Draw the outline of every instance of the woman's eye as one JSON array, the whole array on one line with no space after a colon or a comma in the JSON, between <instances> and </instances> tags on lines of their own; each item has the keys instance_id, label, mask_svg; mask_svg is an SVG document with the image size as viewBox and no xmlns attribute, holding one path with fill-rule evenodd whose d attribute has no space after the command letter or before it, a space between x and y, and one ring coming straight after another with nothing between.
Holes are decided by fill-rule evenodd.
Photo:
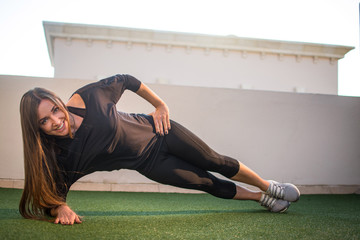
<instances>
[{"instance_id":1,"label":"woman's eye","mask_svg":"<svg viewBox=\"0 0 360 240\"><path fill-rule=\"evenodd\" d=\"M40 121L41 126L42 125L46 124L47 120L48 119L44 119Z\"/></svg>"},{"instance_id":2,"label":"woman's eye","mask_svg":"<svg viewBox=\"0 0 360 240\"><path fill-rule=\"evenodd\" d=\"M54 113L58 111L59 109L59 107L55 107L53 111Z\"/></svg>"}]
</instances>

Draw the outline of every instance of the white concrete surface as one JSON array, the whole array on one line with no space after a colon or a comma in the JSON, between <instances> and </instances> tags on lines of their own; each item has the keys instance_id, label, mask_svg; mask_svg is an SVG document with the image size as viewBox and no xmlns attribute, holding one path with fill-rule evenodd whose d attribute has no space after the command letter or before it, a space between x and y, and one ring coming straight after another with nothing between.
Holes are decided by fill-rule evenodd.
<instances>
[{"instance_id":1,"label":"white concrete surface","mask_svg":"<svg viewBox=\"0 0 360 240\"><path fill-rule=\"evenodd\" d=\"M302 186L316 188L321 192L339 186L344 186L356 190L360 185L360 127L360 98L315 94L283 93L277 92L231 89L176 86L157 84L149 84L169 105L173 119L183 124L202 138L212 147L219 152L233 157L248 165L265 178L291 182ZM64 101L75 89L92 81L88 80L39 78L14 76L0 76L0 104L2 112L0 119L0 187L8 186L19 187L24 176L22 145L19 112L19 104L22 94L31 88L38 86L47 88L56 92ZM105 186L110 185L118 189L130 189L125 186L161 189L151 181L133 171L122 170L109 173L100 172L84 177L80 182L89 183ZM131 92L126 92L118 105L119 111L147 113L153 111L151 106Z\"/></svg>"}]
</instances>

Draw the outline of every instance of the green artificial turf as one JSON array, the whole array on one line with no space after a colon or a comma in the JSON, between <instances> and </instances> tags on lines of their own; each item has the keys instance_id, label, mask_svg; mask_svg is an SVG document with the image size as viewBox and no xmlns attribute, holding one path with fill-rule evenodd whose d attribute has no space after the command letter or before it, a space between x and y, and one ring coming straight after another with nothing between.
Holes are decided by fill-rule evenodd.
<instances>
[{"instance_id":1,"label":"green artificial turf","mask_svg":"<svg viewBox=\"0 0 360 240\"><path fill-rule=\"evenodd\" d=\"M46 222L22 219L18 211L18 204L21 194L21 190L0 188L0 239L160 239L360 239L360 195L305 195L296 203L292 204L287 213L283 214L269 213L257 203L250 201L240 201L219 199L207 194L182 194L148 193L100 192L91 192L71 191L68 196L68 203L76 212L84 217L83 223L70 226L64 226Z\"/></svg>"}]
</instances>

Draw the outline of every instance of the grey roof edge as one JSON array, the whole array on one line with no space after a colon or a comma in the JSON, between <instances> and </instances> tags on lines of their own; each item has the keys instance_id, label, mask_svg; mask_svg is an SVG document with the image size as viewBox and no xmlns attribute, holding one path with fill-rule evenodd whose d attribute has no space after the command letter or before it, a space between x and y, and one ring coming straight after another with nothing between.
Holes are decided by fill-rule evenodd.
<instances>
[{"instance_id":1,"label":"grey roof edge","mask_svg":"<svg viewBox=\"0 0 360 240\"><path fill-rule=\"evenodd\" d=\"M323 44L261 39L247 38L232 36L224 36L177 32L142 29L82 24L43 21L43 25L48 51L52 66L54 66L53 60L54 56L54 39L57 38L92 40L102 40L110 42L119 42L136 43L153 44L169 46L180 46L188 48L220 49L227 51L258 52L262 54L267 54L267 53L283 55L308 56L319 58L341 59L350 51L355 48L350 46L346 46Z\"/></svg>"}]
</instances>

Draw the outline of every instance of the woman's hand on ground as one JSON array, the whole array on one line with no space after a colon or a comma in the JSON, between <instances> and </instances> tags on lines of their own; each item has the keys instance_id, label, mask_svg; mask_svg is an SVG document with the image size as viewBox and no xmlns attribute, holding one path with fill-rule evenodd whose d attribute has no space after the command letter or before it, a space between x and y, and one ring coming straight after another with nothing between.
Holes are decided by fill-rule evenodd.
<instances>
[{"instance_id":1,"label":"woman's hand on ground","mask_svg":"<svg viewBox=\"0 0 360 240\"><path fill-rule=\"evenodd\" d=\"M153 117L156 130L156 134L157 133L161 135L164 136L164 134L168 134L168 132L171 128L170 122L169 111L168 106L164 103L156 107L155 111L150 114Z\"/></svg>"},{"instance_id":2,"label":"woman's hand on ground","mask_svg":"<svg viewBox=\"0 0 360 240\"><path fill-rule=\"evenodd\" d=\"M63 225L72 225L75 223L79 224L82 223L82 222L79 216L72 210L71 210L69 206L65 205L62 205L56 208L56 215L54 223L57 224L59 223Z\"/></svg>"}]
</instances>

